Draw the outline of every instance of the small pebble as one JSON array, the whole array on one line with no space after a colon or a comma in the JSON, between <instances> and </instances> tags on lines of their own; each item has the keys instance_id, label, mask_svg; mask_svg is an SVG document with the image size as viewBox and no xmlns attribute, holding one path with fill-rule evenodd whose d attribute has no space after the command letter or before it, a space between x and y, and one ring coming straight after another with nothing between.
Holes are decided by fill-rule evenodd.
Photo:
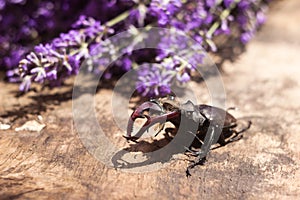
<instances>
[{"instance_id":1,"label":"small pebble","mask_svg":"<svg viewBox=\"0 0 300 200\"><path fill-rule=\"evenodd\" d=\"M15 128L15 131L30 131L39 132L46 126L45 124L41 124L34 120L30 121L27 121L26 123L19 127Z\"/></svg>"},{"instance_id":2,"label":"small pebble","mask_svg":"<svg viewBox=\"0 0 300 200\"><path fill-rule=\"evenodd\" d=\"M11 128L12 127L8 124L2 124L0 121L0 130L7 130Z\"/></svg>"}]
</instances>

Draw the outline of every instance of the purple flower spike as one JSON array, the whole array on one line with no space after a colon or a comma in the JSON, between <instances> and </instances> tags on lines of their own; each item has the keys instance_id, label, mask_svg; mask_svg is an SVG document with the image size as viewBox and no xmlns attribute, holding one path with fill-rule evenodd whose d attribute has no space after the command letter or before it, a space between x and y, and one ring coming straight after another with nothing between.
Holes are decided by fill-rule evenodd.
<instances>
[{"instance_id":1,"label":"purple flower spike","mask_svg":"<svg viewBox=\"0 0 300 200\"><path fill-rule=\"evenodd\" d=\"M146 1L140 0L104 0L100 2L96 0L90 0L86 1L76 0L51 1L47 0L32 1L26 0L0 0L0 58L0 67L2 65L10 82L21 81L20 89L27 92L33 83L40 83L52 86L59 86L70 76L78 74L81 64L86 61L87 70L96 74L104 73L104 77L108 79L115 75L120 75L130 70L137 64L143 66L137 70L137 89L143 96L161 96L171 92L171 86L173 82L186 83L191 80L191 74L197 67L203 63L206 52L221 56L222 48L227 46L226 41L239 40L241 44L245 44L251 40L259 28L265 21L265 14L269 0L150 0ZM139 45L135 41L121 48L112 41L110 37L129 29L138 42L140 31L135 27L145 27L149 28L154 27L168 28L173 34L162 34L158 41L157 50L135 50ZM177 35L178 31L184 33L183 37ZM192 42L187 42L185 36L188 36ZM156 63L152 64L142 64L148 62ZM43 43L33 47L38 42ZM108 65L113 66L107 70ZM151 40L145 37L145 41ZM68 26L73 28L67 30Z\"/></svg>"},{"instance_id":2,"label":"purple flower spike","mask_svg":"<svg viewBox=\"0 0 300 200\"><path fill-rule=\"evenodd\" d=\"M171 91L171 83L174 77L174 76L171 71L168 71L164 70L160 64L145 64L139 68L138 73L138 80L136 86L137 91L142 94L142 96L156 97L156 96L169 94Z\"/></svg>"}]
</instances>

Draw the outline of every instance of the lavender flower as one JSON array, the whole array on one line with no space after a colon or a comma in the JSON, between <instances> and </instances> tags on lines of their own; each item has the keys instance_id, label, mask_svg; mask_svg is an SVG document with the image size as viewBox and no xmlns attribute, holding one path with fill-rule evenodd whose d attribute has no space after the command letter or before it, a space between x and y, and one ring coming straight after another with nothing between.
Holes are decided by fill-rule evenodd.
<instances>
[{"instance_id":1,"label":"lavender flower","mask_svg":"<svg viewBox=\"0 0 300 200\"><path fill-rule=\"evenodd\" d=\"M140 67L138 71L138 79L136 84L136 88L139 93L143 96L147 96L154 97L161 95L165 95L170 93L171 91L171 83L173 79L174 74L172 71L168 71L165 69L159 64L153 63L155 64L145 64L141 66Z\"/></svg>"},{"instance_id":2,"label":"lavender flower","mask_svg":"<svg viewBox=\"0 0 300 200\"><path fill-rule=\"evenodd\" d=\"M41 44L35 47L35 52L31 52L26 58L20 61L19 68L23 82L22 83L20 89L27 92L32 82L36 82L43 83L47 80L50 85L60 85L64 80L66 78L72 75L78 74L80 65L82 60L90 57L90 50L91 44L102 37L106 33L112 33L111 30L104 27L97 21L91 18L88 18L81 16L78 21L74 23L73 27L76 28L66 33L62 33L59 38L55 38L52 43L43 45Z\"/></svg>"},{"instance_id":3,"label":"lavender flower","mask_svg":"<svg viewBox=\"0 0 300 200\"><path fill-rule=\"evenodd\" d=\"M172 19L173 15L179 11L182 5L182 4L181 0L168 0L164 1L160 0L152 0L149 7L149 11L152 15L157 17L158 19L158 24L164 26L170 23L171 19Z\"/></svg>"},{"instance_id":4,"label":"lavender flower","mask_svg":"<svg viewBox=\"0 0 300 200\"><path fill-rule=\"evenodd\" d=\"M138 76L138 80L136 86L137 91L141 93L144 96L156 97L162 95L162 96L171 93L171 88L172 84L176 82L183 83L187 83L191 77L190 73L194 70L193 66L183 59L177 56L170 56L166 57L158 63L143 64L137 71Z\"/></svg>"},{"instance_id":5,"label":"lavender flower","mask_svg":"<svg viewBox=\"0 0 300 200\"><path fill-rule=\"evenodd\" d=\"M114 70L107 70L104 76L108 78L116 74L131 70L134 63L141 63L150 61L156 64L145 64L137 71L137 90L143 95L154 96L163 95L171 92L172 82L187 83L191 78L191 73L198 65L203 63L204 50L218 55L219 42L215 39L220 36L231 37L245 44L251 40L260 26L264 23L268 0L190 0L186 1L180 0L151 0L147 1L135 0L120 0L116 1L102 0L100 4L98 0L64 0L60 1L48 0L31 1L23 0L0 0L0 56L4 59L0 60L0 66L5 67L6 73L10 81L17 82L19 74L22 81L20 89L27 92L33 82L48 84L53 86L62 84L65 79L78 73L83 60L88 60L87 69L94 73L100 73L116 59ZM191 42L186 42L184 37L169 35L162 35L158 46L159 50L154 53L133 52L134 44L130 44L121 52L125 54L120 58L115 57L120 48L113 45L107 37L133 27L135 27L158 26L164 28L169 28L174 32L182 31L195 41ZM72 26L71 30L67 31L66 28Z\"/></svg>"},{"instance_id":6,"label":"lavender flower","mask_svg":"<svg viewBox=\"0 0 300 200\"><path fill-rule=\"evenodd\" d=\"M188 60L186 61L194 68L198 67L196 63L202 63L203 53L204 55L204 50L201 45L202 45L202 40L201 36L196 36L197 40L193 40L193 38L190 38L181 32L181 35L180 32L175 28L171 28L169 29L169 33L165 33L165 31L162 32L160 43L158 44L158 48L161 49L158 54L156 58L158 61L170 56L176 57L177 56L183 57Z\"/></svg>"},{"instance_id":7,"label":"lavender flower","mask_svg":"<svg viewBox=\"0 0 300 200\"><path fill-rule=\"evenodd\" d=\"M0 1L0 34L6 41L0 43L0 57L4 59L0 59L0 65L2 69L14 70L12 69L17 67L17 63L31 50L33 46L39 42L47 40L60 32L65 30L78 16L76 9L81 4L80 0L69 0L57 1L41 0L37 1L15 0ZM64 5L72 3L72 8L70 7L62 11L61 9Z\"/></svg>"},{"instance_id":8,"label":"lavender flower","mask_svg":"<svg viewBox=\"0 0 300 200\"><path fill-rule=\"evenodd\" d=\"M101 3L97 0L88 0L84 1L80 0L63 0L59 1L49 0L39 0L35 1L21 0L0 0L0 58L0 70L12 70L18 66L17 63L29 53L36 44L49 42L53 37L59 35L59 33L68 31L68 29L80 15L86 15L93 16L100 21L106 21L110 18L118 15L124 11L124 9L129 9L135 4L130 0L110 1L112 0L102 0ZM14 52L21 52L22 48L23 53L18 55Z\"/></svg>"}]
</instances>

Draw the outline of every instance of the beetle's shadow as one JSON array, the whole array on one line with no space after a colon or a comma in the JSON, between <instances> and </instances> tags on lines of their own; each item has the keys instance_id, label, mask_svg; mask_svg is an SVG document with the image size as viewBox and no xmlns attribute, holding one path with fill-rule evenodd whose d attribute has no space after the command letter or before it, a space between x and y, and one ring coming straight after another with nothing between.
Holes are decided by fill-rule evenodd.
<instances>
[{"instance_id":1,"label":"beetle's shadow","mask_svg":"<svg viewBox=\"0 0 300 200\"><path fill-rule=\"evenodd\" d=\"M146 141L144 140L137 143L131 142L130 143L129 147L124 148L116 153L111 160L115 168L121 168L125 169L136 168L154 164L158 163L162 164L170 162L173 158L173 155L186 152L183 146L172 143L172 138L164 133L164 137L160 139L155 139L151 141ZM131 158L140 157L144 157L138 162L135 161L131 162L127 161L123 158L129 155Z\"/></svg>"},{"instance_id":2,"label":"beetle's shadow","mask_svg":"<svg viewBox=\"0 0 300 200\"><path fill-rule=\"evenodd\" d=\"M175 136L175 135L170 136L166 133L164 133L164 137L160 139L155 139L151 141L147 141L143 140L136 143L130 142L129 147L124 148L116 153L112 158L112 162L115 168L123 168L127 169L141 167L158 163L162 164L170 162L173 158L174 155L178 154L182 154L188 152L184 146L176 143L171 143ZM131 154L132 157L136 156L143 157L143 161L139 162L129 162L122 158L127 156L127 154ZM201 144L196 139L191 143L190 147L194 149L201 149Z\"/></svg>"}]
</instances>

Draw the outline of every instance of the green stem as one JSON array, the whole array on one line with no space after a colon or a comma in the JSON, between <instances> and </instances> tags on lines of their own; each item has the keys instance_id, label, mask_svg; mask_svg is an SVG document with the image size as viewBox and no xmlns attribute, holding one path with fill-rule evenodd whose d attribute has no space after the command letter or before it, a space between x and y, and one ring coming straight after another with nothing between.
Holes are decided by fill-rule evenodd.
<instances>
[{"instance_id":1,"label":"green stem","mask_svg":"<svg viewBox=\"0 0 300 200\"><path fill-rule=\"evenodd\" d=\"M118 16L107 22L104 24L108 27L111 27L127 18L128 17L130 13L129 11L126 11L124 12Z\"/></svg>"},{"instance_id":2,"label":"green stem","mask_svg":"<svg viewBox=\"0 0 300 200\"><path fill-rule=\"evenodd\" d=\"M127 11L126 11L109 21L105 23L105 25L107 28L111 27L120 22L124 20L129 16L130 12L128 9ZM104 33L102 32L101 32L94 38L93 38L89 41L83 44L82 45L80 48L70 52L70 55L74 55L79 52L83 49L88 48L89 44L90 44L94 41L102 34Z\"/></svg>"},{"instance_id":3,"label":"green stem","mask_svg":"<svg viewBox=\"0 0 300 200\"><path fill-rule=\"evenodd\" d=\"M214 23L208 31L206 35L207 37L211 37L218 28L223 20L224 20L229 16L231 12L241 0L235 0L235 1L231 3L230 7L226 9L220 14L220 18L221 20Z\"/></svg>"}]
</instances>

